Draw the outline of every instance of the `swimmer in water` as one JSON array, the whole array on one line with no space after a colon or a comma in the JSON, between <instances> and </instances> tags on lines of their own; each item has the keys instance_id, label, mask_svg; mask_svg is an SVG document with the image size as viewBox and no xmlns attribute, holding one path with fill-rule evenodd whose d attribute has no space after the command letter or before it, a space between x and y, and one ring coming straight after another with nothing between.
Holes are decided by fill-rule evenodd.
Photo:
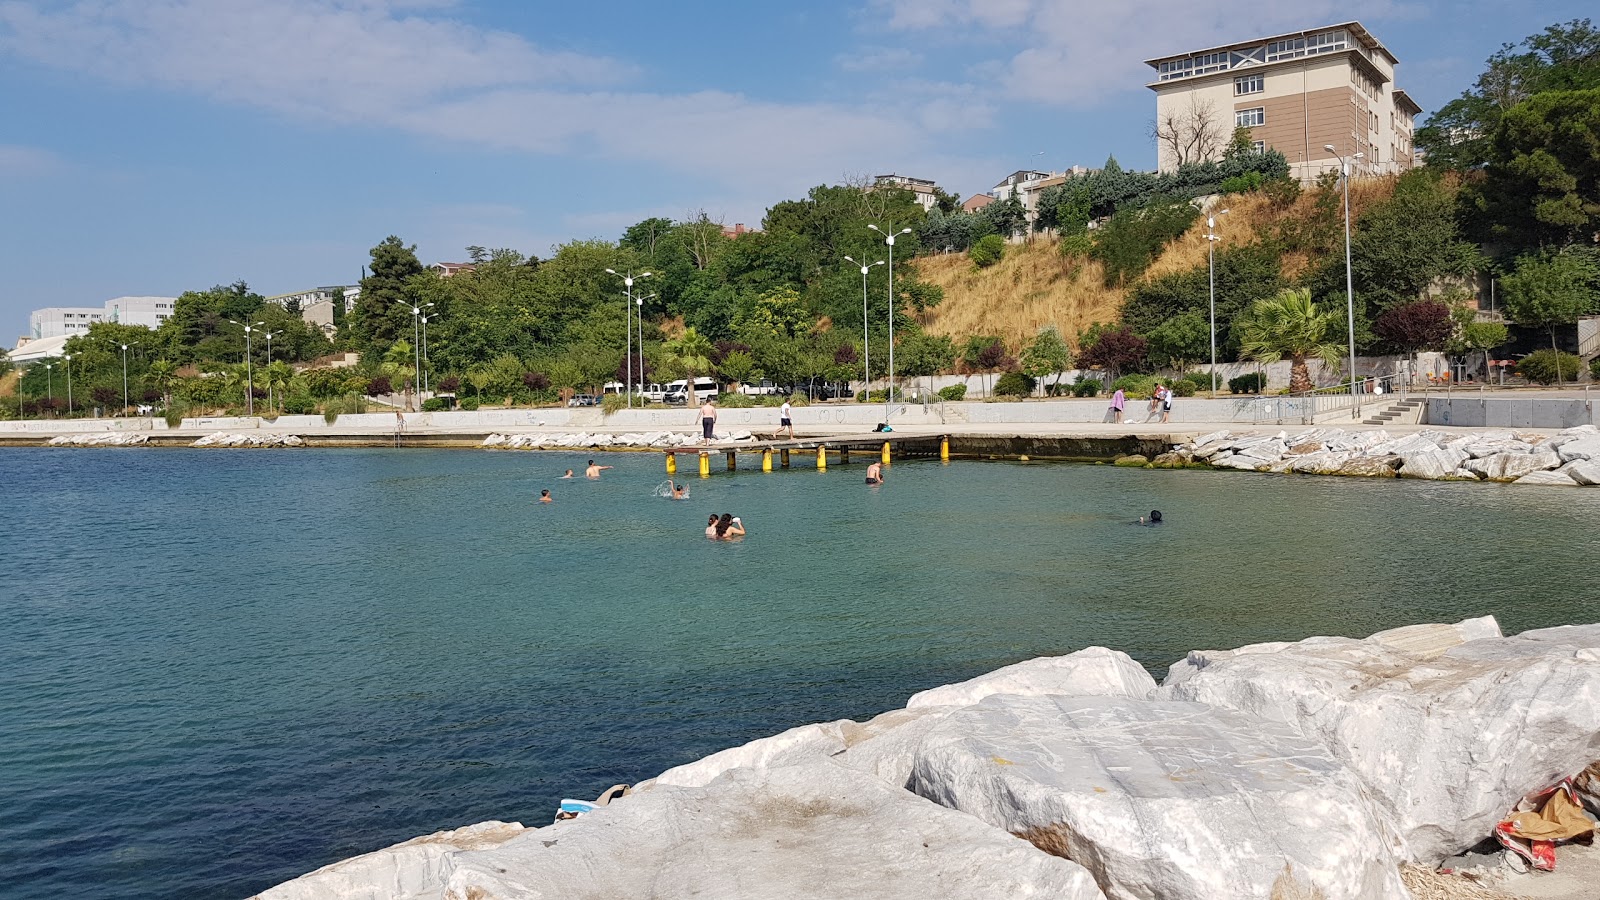
<instances>
[{"instance_id":1,"label":"swimmer in water","mask_svg":"<svg viewBox=\"0 0 1600 900\"><path fill-rule=\"evenodd\" d=\"M1138 525L1153 526L1161 524L1163 520L1160 510L1152 510L1148 518L1141 516L1138 521Z\"/></svg>"},{"instance_id":2,"label":"swimmer in water","mask_svg":"<svg viewBox=\"0 0 1600 900\"><path fill-rule=\"evenodd\" d=\"M548 489L542 489L538 502L543 503L550 503L554 501Z\"/></svg>"},{"instance_id":3,"label":"swimmer in water","mask_svg":"<svg viewBox=\"0 0 1600 900\"><path fill-rule=\"evenodd\" d=\"M559 477L562 479L569 479L574 477L574 470L570 469L567 469L564 475Z\"/></svg>"},{"instance_id":4,"label":"swimmer in water","mask_svg":"<svg viewBox=\"0 0 1600 900\"><path fill-rule=\"evenodd\" d=\"M715 540L730 540L734 537L746 535L741 519L725 512L718 520L715 527Z\"/></svg>"},{"instance_id":5,"label":"swimmer in water","mask_svg":"<svg viewBox=\"0 0 1600 900\"><path fill-rule=\"evenodd\" d=\"M688 498L688 492L686 487L676 484L672 479L668 479L669 491L669 497L673 500L682 500Z\"/></svg>"},{"instance_id":6,"label":"swimmer in water","mask_svg":"<svg viewBox=\"0 0 1600 900\"><path fill-rule=\"evenodd\" d=\"M884 483L881 463L875 461L867 468L865 483L868 485L879 485Z\"/></svg>"},{"instance_id":7,"label":"swimmer in water","mask_svg":"<svg viewBox=\"0 0 1600 900\"><path fill-rule=\"evenodd\" d=\"M588 463L586 470L586 477L593 479L599 479L601 471L613 468L612 466L598 466L592 458Z\"/></svg>"},{"instance_id":8,"label":"swimmer in water","mask_svg":"<svg viewBox=\"0 0 1600 900\"><path fill-rule=\"evenodd\" d=\"M709 539L716 539L717 536L716 527L719 521L718 515L713 513L709 517L707 526L705 532L705 536Z\"/></svg>"}]
</instances>

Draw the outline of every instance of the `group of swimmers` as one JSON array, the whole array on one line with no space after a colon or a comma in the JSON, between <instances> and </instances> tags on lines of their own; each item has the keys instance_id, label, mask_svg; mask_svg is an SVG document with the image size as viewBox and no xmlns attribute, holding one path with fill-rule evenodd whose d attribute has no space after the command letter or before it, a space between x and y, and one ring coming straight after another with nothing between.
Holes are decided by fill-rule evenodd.
<instances>
[{"instance_id":1,"label":"group of swimmers","mask_svg":"<svg viewBox=\"0 0 1600 900\"><path fill-rule=\"evenodd\" d=\"M724 512L719 517L716 513L709 516L705 532L707 538L713 540L731 540L745 535L746 531L740 518Z\"/></svg>"},{"instance_id":2,"label":"group of swimmers","mask_svg":"<svg viewBox=\"0 0 1600 900\"><path fill-rule=\"evenodd\" d=\"M740 518L727 513L719 515L715 514L710 515L706 529L706 538L714 540L730 540L745 535L746 531ZM668 484L670 500L683 500L688 498L688 488L669 479ZM586 466L585 477L598 481L601 472L614 467L598 465L592 458ZM869 467L868 484L881 483L881 476L875 473L881 467L876 463ZM552 503L553 498L549 489L542 489L537 502L544 503ZM568 469L560 479L570 479L575 477L574 470Z\"/></svg>"}]
</instances>

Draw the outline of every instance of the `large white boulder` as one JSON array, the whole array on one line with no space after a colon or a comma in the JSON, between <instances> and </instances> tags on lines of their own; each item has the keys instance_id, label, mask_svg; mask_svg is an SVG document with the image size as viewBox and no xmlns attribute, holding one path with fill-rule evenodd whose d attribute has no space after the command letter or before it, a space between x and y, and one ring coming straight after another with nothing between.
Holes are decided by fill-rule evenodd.
<instances>
[{"instance_id":1,"label":"large white boulder","mask_svg":"<svg viewBox=\"0 0 1600 900\"><path fill-rule=\"evenodd\" d=\"M1434 449L1402 455L1404 461L1398 472L1400 477L1439 480L1453 476L1456 470L1467 457L1465 453L1457 450L1443 449Z\"/></svg>"},{"instance_id":2,"label":"large white boulder","mask_svg":"<svg viewBox=\"0 0 1600 900\"><path fill-rule=\"evenodd\" d=\"M655 785L693 787L706 785L725 772L737 768L761 768L785 765L809 759L829 757L844 751L849 743L848 733L861 727L851 720L839 720L833 722L805 725L717 752L693 762L666 770L654 779Z\"/></svg>"},{"instance_id":3,"label":"large white boulder","mask_svg":"<svg viewBox=\"0 0 1600 900\"><path fill-rule=\"evenodd\" d=\"M1318 739L1362 777L1403 832L1409 859L1430 864L1485 838L1497 820L1524 794L1576 773L1600 757L1600 652L1528 637L1469 640L1440 652L1411 652L1392 641L1314 638L1288 645L1267 645L1220 653L1193 653L1170 672L1157 696L1233 709L1264 720L1291 723Z\"/></svg>"},{"instance_id":4,"label":"large white boulder","mask_svg":"<svg viewBox=\"0 0 1600 900\"><path fill-rule=\"evenodd\" d=\"M945 716L923 738L910 784L915 793L971 815L1088 868L1111 900L1233 900L1313 893L1328 900L1407 897L1398 872L1399 837L1383 821L1359 780L1318 742L1282 722L1264 722L1236 712L1191 703L1084 697L996 695Z\"/></svg>"},{"instance_id":5,"label":"large white boulder","mask_svg":"<svg viewBox=\"0 0 1600 900\"><path fill-rule=\"evenodd\" d=\"M340 861L269 889L255 896L254 900L417 900L441 897L447 870L445 860L452 853L465 850L483 850L500 845L524 832L522 824L490 821L412 839L381 850Z\"/></svg>"},{"instance_id":6,"label":"large white boulder","mask_svg":"<svg viewBox=\"0 0 1600 900\"><path fill-rule=\"evenodd\" d=\"M1035 658L1007 666L969 680L919 692L910 698L906 708L937 706L966 706L997 693L1024 695L1059 694L1081 696L1105 696L1143 699L1155 691L1157 684L1145 669L1125 653L1101 647L1089 647L1064 656Z\"/></svg>"},{"instance_id":7,"label":"large white boulder","mask_svg":"<svg viewBox=\"0 0 1600 900\"><path fill-rule=\"evenodd\" d=\"M868 897L878 900L930 900L934 898L1049 898L1053 900L1103 900L1104 896L1082 865L1044 853L971 817L938 806L869 776L825 760L774 769L738 769L702 788L665 787L623 798L574 820L531 831L493 850L454 854L442 895L449 900L565 900L572 898L739 898L743 900Z\"/></svg>"},{"instance_id":8,"label":"large white boulder","mask_svg":"<svg viewBox=\"0 0 1600 900\"><path fill-rule=\"evenodd\" d=\"M1600 460L1600 436L1595 436L1591 433L1586 435L1570 437L1560 441L1557 452L1563 462L1571 462L1577 460Z\"/></svg>"},{"instance_id":9,"label":"large white boulder","mask_svg":"<svg viewBox=\"0 0 1600 900\"><path fill-rule=\"evenodd\" d=\"M1522 485L1538 485L1571 487L1578 486L1578 482L1566 473L1558 471L1534 471L1517 479L1512 483Z\"/></svg>"},{"instance_id":10,"label":"large white boulder","mask_svg":"<svg viewBox=\"0 0 1600 900\"><path fill-rule=\"evenodd\" d=\"M1535 471L1555 468L1561 464L1561 458L1554 452L1540 450L1526 453L1500 453L1468 462L1465 467L1489 480L1498 481L1513 481Z\"/></svg>"},{"instance_id":11,"label":"large white boulder","mask_svg":"<svg viewBox=\"0 0 1600 900\"><path fill-rule=\"evenodd\" d=\"M1559 471L1563 472L1578 485L1589 486L1600 485L1600 462L1581 460L1577 460L1562 467Z\"/></svg>"}]
</instances>

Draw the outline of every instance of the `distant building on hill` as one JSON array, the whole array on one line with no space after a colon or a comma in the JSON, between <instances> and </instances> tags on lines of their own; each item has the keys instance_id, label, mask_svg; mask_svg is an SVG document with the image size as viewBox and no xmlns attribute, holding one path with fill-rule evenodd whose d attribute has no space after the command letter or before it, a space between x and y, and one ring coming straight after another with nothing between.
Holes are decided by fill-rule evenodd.
<instances>
[{"instance_id":1,"label":"distant building on hill","mask_svg":"<svg viewBox=\"0 0 1600 900\"><path fill-rule=\"evenodd\" d=\"M342 314L353 313L361 292L360 285L341 286L335 285L267 297L266 301L288 308L297 307L302 320L317 327L331 339L337 333L336 318L335 306L342 292Z\"/></svg>"},{"instance_id":2,"label":"distant building on hill","mask_svg":"<svg viewBox=\"0 0 1600 900\"><path fill-rule=\"evenodd\" d=\"M937 205L937 183L932 180L892 174L874 176L874 186L884 186L895 187L911 191L919 204L926 212Z\"/></svg>"},{"instance_id":3,"label":"distant building on hill","mask_svg":"<svg viewBox=\"0 0 1600 900\"><path fill-rule=\"evenodd\" d=\"M975 213L994 202L994 197L986 193L980 193L969 197L962 205L963 210L970 213Z\"/></svg>"},{"instance_id":4,"label":"distant building on hill","mask_svg":"<svg viewBox=\"0 0 1600 900\"><path fill-rule=\"evenodd\" d=\"M749 228L742 222L732 226L722 225L722 232L723 236L730 239L739 237L746 234L756 233L758 229Z\"/></svg>"},{"instance_id":5,"label":"distant building on hill","mask_svg":"<svg viewBox=\"0 0 1600 900\"><path fill-rule=\"evenodd\" d=\"M123 296L106 301L102 307L53 307L34 310L30 313L29 336L33 339L86 334L91 324L99 322L111 322L157 328L172 314L176 297Z\"/></svg>"},{"instance_id":6,"label":"distant building on hill","mask_svg":"<svg viewBox=\"0 0 1600 900\"><path fill-rule=\"evenodd\" d=\"M430 270L442 278L449 278L461 273L474 271L477 263L461 262L439 262L429 266Z\"/></svg>"},{"instance_id":7,"label":"distant building on hill","mask_svg":"<svg viewBox=\"0 0 1600 900\"><path fill-rule=\"evenodd\" d=\"M1146 85L1157 94L1156 128L1159 171L1168 172L1195 158L1218 158L1237 127L1247 128L1257 150L1275 149L1287 158L1294 176L1306 183L1339 164L1338 156L1364 155L1353 171L1368 174L1391 173L1411 169L1418 161L1412 143L1415 117L1422 109L1406 92L1395 87L1397 58L1357 21L1254 39L1145 60L1156 72L1156 80Z\"/></svg>"}]
</instances>

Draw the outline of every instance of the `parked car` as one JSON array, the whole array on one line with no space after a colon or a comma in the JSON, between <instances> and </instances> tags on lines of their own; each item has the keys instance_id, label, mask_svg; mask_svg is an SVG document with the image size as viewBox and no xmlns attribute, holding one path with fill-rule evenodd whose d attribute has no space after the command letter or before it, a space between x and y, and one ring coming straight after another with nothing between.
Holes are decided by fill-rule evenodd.
<instances>
[{"instance_id":1,"label":"parked car","mask_svg":"<svg viewBox=\"0 0 1600 900\"><path fill-rule=\"evenodd\" d=\"M689 400L687 382L681 379L667 384L664 399L666 403L674 405L687 405ZM714 378L706 377L695 378L694 402L698 404L709 398L714 398L720 391L718 384Z\"/></svg>"},{"instance_id":2,"label":"parked car","mask_svg":"<svg viewBox=\"0 0 1600 900\"><path fill-rule=\"evenodd\" d=\"M641 386L640 394L645 399L649 401L658 403L663 402L666 394L666 390L665 386L659 383L653 383Z\"/></svg>"},{"instance_id":3,"label":"parked car","mask_svg":"<svg viewBox=\"0 0 1600 900\"><path fill-rule=\"evenodd\" d=\"M568 407L591 407L600 405L600 399L593 394L580 393L572 396L567 403Z\"/></svg>"},{"instance_id":4,"label":"parked car","mask_svg":"<svg viewBox=\"0 0 1600 900\"><path fill-rule=\"evenodd\" d=\"M763 380L758 383L752 384L742 384L739 389L739 393L752 396L772 396L786 393L782 388L772 381L768 380Z\"/></svg>"}]
</instances>

